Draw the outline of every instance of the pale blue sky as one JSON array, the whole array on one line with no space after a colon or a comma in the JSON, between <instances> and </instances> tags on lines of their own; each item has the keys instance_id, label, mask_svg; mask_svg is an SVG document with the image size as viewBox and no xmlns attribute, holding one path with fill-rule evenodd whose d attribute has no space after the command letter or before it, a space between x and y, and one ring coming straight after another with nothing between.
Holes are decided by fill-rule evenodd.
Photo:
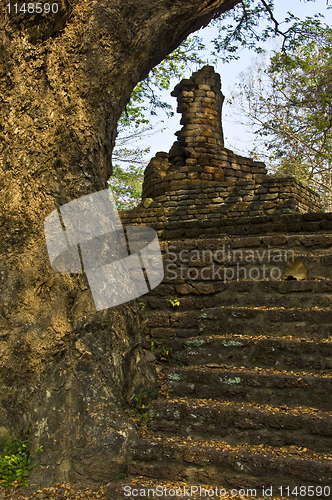
<instances>
[{"instance_id":1,"label":"pale blue sky","mask_svg":"<svg viewBox=\"0 0 332 500\"><path fill-rule=\"evenodd\" d=\"M233 120L234 110L226 101L235 85L239 80L239 74L247 69L250 64L257 56L253 51L243 50L240 55L240 59L226 64L219 62L215 69L221 76L222 84L222 91L225 96L225 100L223 108L223 128L225 140L225 146L231 149L240 151L245 149L251 145L254 138L245 127L234 123L234 117ZM158 117L153 119L155 130L166 127L165 131L154 134L137 142L132 143L131 147L151 147L150 153L146 158L147 161L159 151L168 151L176 139L174 133L182 127L179 123L181 115L176 112L176 98L171 97L167 91L163 95L163 99L171 104L175 113L174 117L168 118L162 111ZM322 21L332 25L332 9L327 9L326 0L319 0L306 2L299 0L276 0L275 11L275 17L279 20L285 19L288 10L303 20L306 16L312 16L320 11L325 17ZM217 35L217 29L207 27L196 33L203 38L206 45L212 47L210 40ZM267 50L275 49L279 48L275 44L280 42L273 41L263 47ZM187 77L198 68L194 68L187 72ZM170 90L178 83L175 79ZM161 125L156 123L161 120L165 121Z\"/></svg>"}]
</instances>

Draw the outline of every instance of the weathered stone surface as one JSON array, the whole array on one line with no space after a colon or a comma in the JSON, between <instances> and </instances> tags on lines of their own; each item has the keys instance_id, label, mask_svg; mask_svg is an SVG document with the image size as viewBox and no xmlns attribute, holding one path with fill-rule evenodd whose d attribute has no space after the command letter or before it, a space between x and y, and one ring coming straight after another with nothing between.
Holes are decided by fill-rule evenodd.
<instances>
[{"instance_id":1,"label":"weathered stone surface","mask_svg":"<svg viewBox=\"0 0 332 500\"><path fill-rule=\"evenodd\" d=\"M257 488L260 493L267 483L273 486L277 496L278 488L286 483L293 488L300 483L301 485L320 484L308 478L324 478L325 484L332 486L331 474L332 470L330 455L326 456L326 461L321 460L315 455L308 452L300 453L295 449L277 453L271 446L262 446L250 447L246 444L232 446L225 443L175 438L156 437L152 440L146 439L141 441L135 445L134 461L130 465L129 470L134 474L166 480L181 481L186 480L191 484L206 484L207 480L212 485L227 488L246 488ZM252 497L258 496L254 491ZM304 498L311 498L307 494Z\"/></svg>"},{"instance_id":2,"label":"weathered stone surface","mask_svg":"<svg viewBox=\"0 0 332 500\"><path fill-rule=\"evenodd\" d=\"M281 183L266 179L255 192L255 202L244 203L239 201L244 192L252 192L255 182L242 181L234 186L224 184L186 188L166 192L162 202L174 204L160 233L166 271L163 283L145 297L148 315L146 346L154 339L172 349L173 367L162 387L162 398L153 402L150 407L152 438L134 445L135 455L129 466L131 474L149 478L185 481L190 484L221 484L225 487L262 487L273 480L274 487L282 486L287 476L287 484L305 484L307 474L315 474L314 484L318 486L330 476L332 457L329 453L331 445L331 359L332 353L331 278L331 239L330 214L320 213L281 215L284 206L293 207L294 199L260 200L270 194L304 190L292 179L283 179ZM307 272L289 281L287 277L293 254ZM251 271L271 266L280 269L280 276L251 277ZM278 247L283 262L273 262L269 253ZM213 263L221 269L221 274L209 275L206 268ZM179 308L172 308L167 300L170 296L178 298ZM163 328L158 327L158 315L170 326ZM123 213L123 220L130 222L132 215ZM303 211L309 208L311 201L300 206ZM236 272L237 264L242 269L239 277ZM228 250L233 257L228 263ZM247 262L246 251L252 256ZM232 202L237 209L232 213ZM182 368L173 368L178 362Z\"/></svg>"},{"instance_id":3,"label":"weathered stone surface","mask_svg":"<svg viewBox=\"0 0 332 500\"><path fill-rule=\"evenodd\" d=\"M331 449L332 433L332 417L328 414L319 415L314 411L304 414L299 410L289 408L287 412L279 407L271 407L267 408L257 405L238 403L229 404L228 402L210 401L198 401L194 399L176 400L166 400L159 399L152 402L150 410L151 421L150 426L154 433L170 436L175 434L193 439L217 439L230 444L235 441L244 441L248 444L255 445L263 444L280 448L290 444L302 447L308 447L313 450L324 453L329 453Z\"/></svg>"}]
</instances>

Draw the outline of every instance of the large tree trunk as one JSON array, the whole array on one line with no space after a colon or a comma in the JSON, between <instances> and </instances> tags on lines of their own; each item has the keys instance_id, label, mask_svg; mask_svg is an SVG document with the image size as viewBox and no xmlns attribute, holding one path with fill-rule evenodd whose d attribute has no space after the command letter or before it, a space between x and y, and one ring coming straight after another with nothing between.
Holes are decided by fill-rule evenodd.
<instances>
[{"instance_id":1,"label":"large tree trunk","mask_svg":"<svg viewBox=\"0 0 332 500\"><path fill-rule=\"evenodd\" d=\"M191 32L208 23L214 14L232 8L238 0L58 0L59 13L46 15L15 14L13 7L10 16L4 2L0 8L2 22L0 40L1 75L0 162L1 185L0 330L0 433L22 438L31 424L32 428L32 447L45 446L39 460L47 467L39 467L33 478L42 486L63 480L81 484L111 480L127 464L129 445L137 439L135 429L122 411L136 394L154 388L154 378L145 363L140 346L141 320L136 300L110 309L96 312L85 276L55 273L50 266L42 227L46 216L63 204L87 194L104 189L111 172L111 155L116 135L116 125L135 85Z\"/></svg>"}]
</instances>

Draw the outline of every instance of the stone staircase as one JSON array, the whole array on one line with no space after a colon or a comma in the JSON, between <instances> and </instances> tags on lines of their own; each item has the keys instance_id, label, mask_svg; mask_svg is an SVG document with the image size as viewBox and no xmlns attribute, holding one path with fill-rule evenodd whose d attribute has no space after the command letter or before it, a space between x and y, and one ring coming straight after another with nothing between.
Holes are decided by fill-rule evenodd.
<instances>
[{"instance_id":1,"label":"stone staircase","mask_svg":"<svg viewBox=\"0 0 332 500\"><path fill-rule=\"evenodd\" d=\"M332 283L330 276L330 234L316 234L314 247L303 244L313 237L309 234L286 235L285 240L302 240L296 247L296 255L309 271L307 280L193 280L178 277L171 282L166 276L161 284L142 298L146 305L147 327L144 343L145 350L150 350L151 340L172 349L171 363L164 365L160 375L160 397L151 402L149 410L149 435L135 444L129 468L130 478L149 479L155 483L172 481L178 484L219 486L228 491L252 491L250 498L332 498L332 313L331 309ZM200 240L168 240L178 252L183 248L199 248ZM205 239L205 248L216 248L221 241ZM238 237L229 240L230 248L238 247ZM242 246L249 249L247 238L241 237ZM170 297L178 299L180 306L170 304ZM168 255L164 247L163 257L166 268ZM263 496L267 488L272 488L272 495ZM265 235L258 237L263 245ZM187 266L192 265L189 257Z\"/></svg>"},{"instance_id":2,"label":"stone staircase","mask_svg":"<svg viewBox=\"0 0 332 500\"><path fill-rule=\"evenodd\" d=\"M208 496L195 488L199 486L226 488L211 496L226 498L331 498L332 490L332 250L332 213L322 213L318 195L293 178L280 178L269 176L264 164L235 154L224 147L221 117L222 96L219 77L210 66L206 66L176 86L172 95L177 97L182 126L170 151L157 153L146 168L141 203L136 209L120 213L123 225L148 225L157 231L163 256L165 275L162 283L142 298L147 319L143 347L148 352L153 344L165 351L172 349L170 363L163 365L153 362L159 378L159 398L150 403L149 433L135 445L129 467L130 481L143 484L195 485L183 498L200 498Z\"/></svg>"}]
</instances>

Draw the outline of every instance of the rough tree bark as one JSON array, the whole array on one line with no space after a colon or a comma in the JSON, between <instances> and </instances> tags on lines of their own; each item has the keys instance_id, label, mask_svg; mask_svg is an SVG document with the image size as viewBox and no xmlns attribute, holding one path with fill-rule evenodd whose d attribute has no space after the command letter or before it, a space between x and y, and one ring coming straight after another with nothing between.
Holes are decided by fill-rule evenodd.
<instances>
[{"instance_id":1,"label":"rough tree bark","mask_svg":"<svg viewBox=\"0 0 332 500\"><path fill-rule=\"evenodd\" d=\"M15 14L13 7L10 15L4 1L1 6L0 63L1 204L0 277L0 433L23 438L28 427L32 426L32 449L42 444L45 448L33 478L39 485L48 486L57 481L67 481L81 485L110 481L122 470L129 458L129 446L138 438L135 429L123 411L135 395L155 387L154 378L145 363L140 344L142 320L136 301L96 313L85 275L57 274L50 268L43 231L44 218L61 205L87 194L104 189L111 172L111 155L116 135L116 124L136 83L147 76L148 72L192 32L207 24L216 13L232 8L239 0L58 0L59 10L57 14Z\"/></svg>"}]
</instances>

